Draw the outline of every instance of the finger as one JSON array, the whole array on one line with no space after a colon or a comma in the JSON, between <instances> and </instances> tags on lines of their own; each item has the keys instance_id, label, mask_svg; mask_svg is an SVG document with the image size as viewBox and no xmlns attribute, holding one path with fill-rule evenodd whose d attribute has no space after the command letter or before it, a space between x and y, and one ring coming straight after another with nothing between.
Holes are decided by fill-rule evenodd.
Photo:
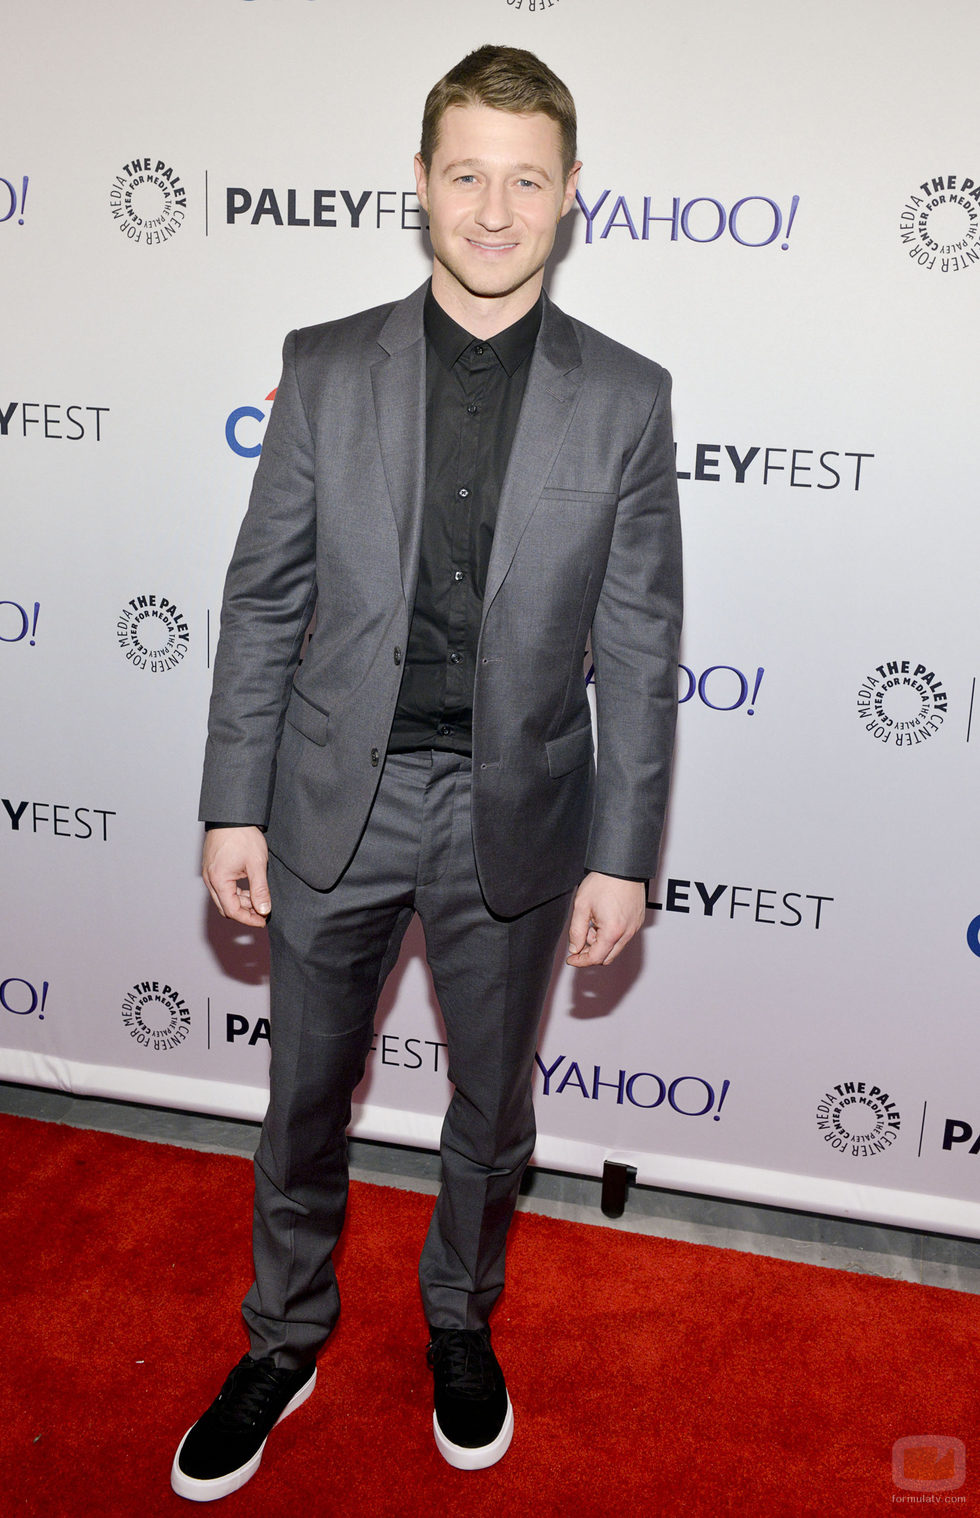
<instances>
[{"instance_id":1,"label":"finger","mask_svg":"<svg viewBox=\"0 0 980 1518\"><path fill-rule=\"evenodd\" d=\"M624 930L615 940L609 951L601 961L602 965L608 965L615 960L630 941L634 935L632 932Z\"/></svg>"},{"instance_id":2,"label":"finger","mask_svg":"<svg viewBox=\"0 0 980 1518\"><path fill-rule=\"evenodd\" d=\"M592 921L590 908L587 902L575 902L569 926L568 939L569 953L573 955L582 951L587 945L592 927Z\"/></svg>"},{"instance_id":3,"label":"finger","mask_svg":"<svg viewBox=\"0 0 980 1518\"><path fill-rule=\"evenodd\" d=\"M577 958L581 963L591 965L600 965L605 964L616 945L620 936L618 932L604 925L595 925L591 932L589 941L582 952Z\"/></svg>"},{"instance_id":4,"label":"finger","mask_svg":"<svg viewBox=\"0 0 980 1518\"><path fill-rule=\"evenodd\" d=\"M246 899L236 899L234 907L225 914L229 918L243 925L251 927L265 927L268 920L267 915L261 915L254 910Z\"/></svg>"},{"instance_id":5,"label":"finger","mask_svg":"<svg viewBox=\"0 0 980 1518\"><path fill-rule=\"evenodd\" d=\"M580 952L570 955L567 962L575 967L598 966L608 965L616 958L633 936L633 932L622 920L614 919L598 926L593 922L590 928L588 942Z\"/></svg>"},{"instance_id":6,"label":"finger","mask_svg":"<svg viewBox=\"0 0 980 1518\"><path fill-rule=\"evenodd\" d=\"M576 967L585 967L602 962L596 956L595 946L598 938L598 930L594 922L590 921L585 940L577 950L570 952L567 958L567 963Z\"/></svg>"},{"instance_id":7,"label":"finger","mask_svg":"<svg viewBox=\"0 0 980 1518\"><path fill-rule=\"evenodd\" d=\"M265 927L270 909L267 904L264 912L257 910L250 891L247 876L236 881L232 907L228 915L241 924L252 927ZM268 890L266 886L266 896L268 899Z\"/></svg>"},{"instance_id":8,"label":"finger","mask_svg":"<svg viewBox=\"0 0 980 1518\"><path fill-rule=\"evenodd\" d=\"M218 893L211 883L206 873L204 879L210 896L219 913L224 917L226 913L220 897Z\"/></svg>"},{"instance_id":9,"label":"finger","mask_svg":"<svg viewBox=\"0 0 980 1518\"><path fill-rule=\"evenodd\" d=\"M220 914L224 917L232 916L238 905L237 897L234 880L223 880L214 876L209 870L205 869L202 874L209 893Z\"/></svg>"},{"instance_id":10,"label":"finger","mask_svg":"<svg viewBox=\"0 0 980 1518\"><path fill-rule=\"evenodd\" d=\"M209 892L220 914L225 918L250 927L265 925L267 914L260 915L252 909L248 891L243 887L239 887L237 879L215 880L206 873L204 877Z\"/></svg>"},{"instance_id":11,"label":"finger","mask_svg":"<svg viewBox=\"0 0 980 1518\"><path fill-rule=\"evenodd\" d=\"M268 915L271 910L271 897L268 885L267 876L264 866L257 864L253 864L248 874L248 891L244 893L250 900L251 909L264 917Z\"/></svg>"}]
</instances>

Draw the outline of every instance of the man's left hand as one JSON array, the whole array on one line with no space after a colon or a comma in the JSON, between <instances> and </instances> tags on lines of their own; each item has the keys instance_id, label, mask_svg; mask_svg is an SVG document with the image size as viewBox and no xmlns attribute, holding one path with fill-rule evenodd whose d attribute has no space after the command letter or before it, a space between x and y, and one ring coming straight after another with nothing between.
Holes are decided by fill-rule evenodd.
<instances>
[{"instance_id":1,"label":"man's left hand","mask_svg":"<svg viewBox=\"0 0 980 1518\"><path fill-rule=\"evenodd\" d=\"M623 879L591 871L583 880L576 894L569 930L569 952L566 963L577 968L611 964L643 924L646 910L646 886L644 882Z\"/></svg>"}]
</instances>

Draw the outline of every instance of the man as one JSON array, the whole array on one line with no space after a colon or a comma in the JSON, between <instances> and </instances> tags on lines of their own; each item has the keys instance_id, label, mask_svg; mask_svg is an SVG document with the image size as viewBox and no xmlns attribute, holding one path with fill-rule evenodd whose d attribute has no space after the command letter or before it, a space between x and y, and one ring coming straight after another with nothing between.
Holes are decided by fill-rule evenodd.
<instances>
[{"instance_id":1,"label":"man","mask_svg":"<svg viewBox=\"0 0 980 1518\"><path fill-rule=\"evenodd\" d=\"M675 709L680 593L676 488L666 372L559 312L541 292L545 263L577 185L574 102L557 76L523 49L483 47L463 60L428 95L416 168L419 200L430 217L432 283L399 302L290 335L251 499L226 582L202 800L205 882L223 915L271 931L271 1101L256 1156L255 1281L242 1306L252 1347L177 1451L171 1480L179 1494L203 1502L238 1489L257 1469L269 1430L313 1391L316 1358L340 1311L331 1253L343 1223L350 1095L364 1072L378 996L412 914L419 913L446 1028L453 1093L442 1135L443 1182L419 1268L435 1382L434 1433L439 1452L458 1469L488 1467L508 1449L514 1418L487 1322L503 1285L505 1238L535 1134L530 1092L536 1033L557 943L571 907L568 964L608 965L641 926L663 820ZM598 771L595 766L582 659L591 628L598 708ZM298 655L315 606L317 622L302 665Z\"/></svg>"}]
</instances>

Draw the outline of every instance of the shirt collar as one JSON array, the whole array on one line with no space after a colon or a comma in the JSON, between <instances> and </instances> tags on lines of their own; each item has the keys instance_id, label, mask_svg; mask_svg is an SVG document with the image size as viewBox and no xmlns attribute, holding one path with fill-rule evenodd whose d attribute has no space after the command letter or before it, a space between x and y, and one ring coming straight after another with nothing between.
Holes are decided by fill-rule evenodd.
<instances>
[{"instance_id":1,"label":"shirt collar","mask_svg":"<svg viewBox=\"0 0 980 1518\"><path fill-rule=\"evenodd\" d=\"M485 346L490 346L508 375L513 375L533 350L542 319L543 299L541 295L529 311L516 322L492 338L483 340ZM450 370L462 354L476 339L449 316L433 296L430 286L426 293L424 311L424 325L427 339L446 368Z\"/></svg>"}]
</instances>

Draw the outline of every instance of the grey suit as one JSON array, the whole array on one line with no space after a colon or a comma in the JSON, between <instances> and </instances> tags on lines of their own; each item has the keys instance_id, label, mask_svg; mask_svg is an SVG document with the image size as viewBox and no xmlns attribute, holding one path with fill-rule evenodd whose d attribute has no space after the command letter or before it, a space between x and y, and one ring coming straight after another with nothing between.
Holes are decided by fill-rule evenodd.
<instances>
[{"instance_id":1,"label":"grey suit","mask_svg":"<svg viewBox=\"0 0 980 1518\"><path fill-rule=\"evenodd\" d=\"M680 616L680 547L668 375L660 367L561 313L547 298L498 513L485 593L474 691L472 764L436 761L439 785L465 789L465 802L448 800L473 879L464 924L441 971L429 959L451 1002L479 912L491 923L538 922L515 961L528 988L518 1049L493 1073L493 1089L520 1088L505 1122L467 1161L494 1174L508 1151L506 1194L492 1203L494 1239L485 1258L440 1295L430 1270L427 1311L471 1325L485 1317L502 1283L503 1238L533 1136L528 1096L534 1037L554 947L570 897L585 868L640 879L654 874L663 822L676 706L676 663ZM335 922L338 901L349 888L359 911L385 882L387 854L376 839L376 824L388 835L417 777L385 760L417 578L425 467L424 287L401 302L290 335L251 499L226 582L200 815L265 825L275 870L273 921L280 919L278 963L284 988L273 1000L273 1109L257 1162L267 1215L257 1228L256 1253L268 1266L301 1215L317 1212L307 1193L312 1155L305 1153L284 1214L274 1201L290 1195L281 1157L287 1134L310 1120L316 1102L307 1095L304 1118L287 1110L287 1087L309 1052L287 1007L310 995L304 957L314 956L327 980L353 940L318 953L325 929L308 927L320 909ZM335 1093L331 1155L334 1223L321 1229L334 1237L342 1214L337 1126L369 1045L370 1013L416 898L406 886L385 900L356 1017L346 988L319 983L313 1000L334 1005L313 1036L355 1037ZM336 1304L311 1253L305 1287L254 1288L246 1314L263 1347L287 1364L312 1354L336 1315ZM598 705L597 765L582 669L590 628ZM456 1032L458 1070L468 1063L461 1044L495 1012L488 1002ZM287 1298L294 1316L318 1325L305 1337L288 1327ZM468 1210L460 1201L442 1207L447 1228ZM317 623L301 665L298 656L313 609ZM440 917L462 893L458 883L439 903ZM477 1214L465 1227L488 1228Z\"/></svg>"}]
</instances>

